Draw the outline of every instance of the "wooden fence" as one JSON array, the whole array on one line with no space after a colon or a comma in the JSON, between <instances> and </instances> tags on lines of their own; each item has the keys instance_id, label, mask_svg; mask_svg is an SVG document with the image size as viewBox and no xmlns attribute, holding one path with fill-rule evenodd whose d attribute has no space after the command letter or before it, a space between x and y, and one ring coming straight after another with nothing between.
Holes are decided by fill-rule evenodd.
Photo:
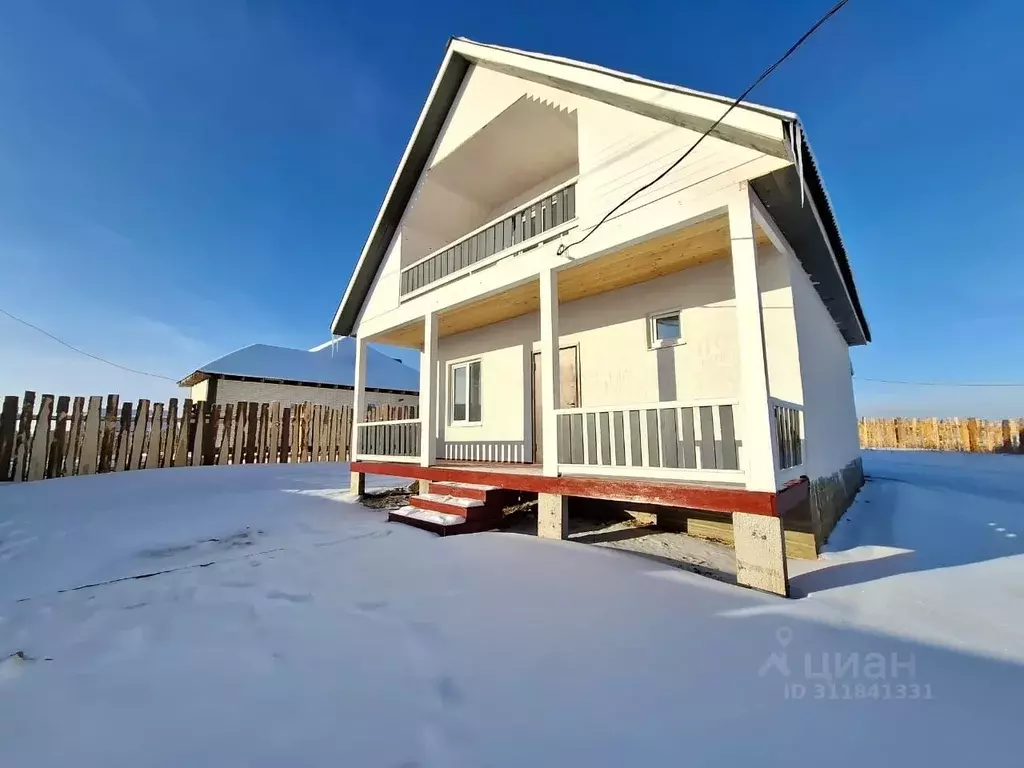
<instances>
[{"instance_id":1,"label":"wooden fence","mask_svg":"<svg viewBox=\"0 0 1024 768\"><path fill-rule=\"evenodd\" d=\"M6 396L0 414L0 481L22 481L131 470L210 465L349 461L352 409L306 403L294 404L243 402L219 405L185 399L179 412L179 401L173 397L166 405L145 400L121 403L118 395L107 395L105 408L102 397L40 396L37 408L35 392L26 392L23 398ZM366 421L416 418L416 406L369 406Z\"/></svg>"},{"instance_id":2,"label":"wooden fence","mask_svg":"<svg viewBox=\"0 0 1024 768\"><path fill-rule=\"evenodd\" d=\"M970 418L959 419L917 418L863 418L858 422L861 448L896 449L908 449L994 453L1024 453L1024 418L1016 419L990 420Z\"/></svg>"}]
</instances>

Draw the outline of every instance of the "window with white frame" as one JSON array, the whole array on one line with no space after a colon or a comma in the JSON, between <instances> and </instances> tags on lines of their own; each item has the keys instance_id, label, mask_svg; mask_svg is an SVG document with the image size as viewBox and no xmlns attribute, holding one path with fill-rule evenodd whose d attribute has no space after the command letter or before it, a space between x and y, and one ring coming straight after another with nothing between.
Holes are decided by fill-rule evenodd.
<instances>
[{"instance_id":1,"label":"window with white frame","mask_svg":"<svg viewBox=\"0 0 1024 768\"><path fill-rule=\"evenodd\" d=\"M481 386L481 360L473 360L452 365L451 372L451 424L470 424L481 423L481 406L480 402Z\"/></svg>"},{"instance_id":2,"label":"window with white frame","mask_svg":"<svg viewBox=\"0 0 1024 768\"><path fill-rule=\"evenodd\" d=\"M683 340L681 317L680 309L651 314L648 319L649 330L648 328L649 345L652 349L680 344Z\"/></svg>"}]
</instances>

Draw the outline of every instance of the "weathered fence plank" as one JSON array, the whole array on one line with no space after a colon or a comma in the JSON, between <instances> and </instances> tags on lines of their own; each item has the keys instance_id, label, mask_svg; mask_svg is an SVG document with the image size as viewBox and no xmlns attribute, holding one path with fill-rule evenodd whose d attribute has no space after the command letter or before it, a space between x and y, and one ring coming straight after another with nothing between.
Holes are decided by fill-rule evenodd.
<instances>
[{"instance_id":1,"label":"weathered fence plank","mask_svg":"<svg viewBox=\"0 0 1024 768\"><path fill-rule=\"evenodd\" d=\"M163 429L163 404L158 402L153 405L152 420L146 452L144 467L146 469L158 468L160 466L161 444Z\"/></svg>"},{"instance_id":2,"label":"weathered fence plank","mask_svg":"<svg viewBox=\"0 0 1024 768\"><path fill-rule=\"evenodd\" d=\"M190 423L192 419L193 402L190 398L186 398L183 403L182 408L181 417L175 439L175 445L173 459L171 466L176 467L183 467L188 466L189 456L190 437L192 430Z\"/></svg>"},{"instance_id":3,"label":"weathered fence plank","mask_svg":"<svg viewBox=\"0 0 1024 768\"><path fill-rule=\"evenodd\" d=\"M281 419L281 430L280 463L288 463L291 449L291 426L292 410L291 406L286 406L282 408Z\"/></svg>"},{"instance_id":4,"label":"weathered fence plank","mask_svg":"<svg viewBox=\"0 0 1024 768\"><path fill-rule=\"evenodd\" d=\"M164 442L165 447L160 466L161 468L165 468L173 466L173 460L179 421L178 420L178 402L177 398L171 398L168 403L167 422L166 436Z\"/></svg>"},{"instance_id":5,"label":"weathered fence plank","mask_svg":"<svg viewBox=\"0 0 1024 768\"><path fill-rule=\"evenodd\" d=\"M27 480L39 480L44 478L46 470L46 464L49 452L49 445L54 396L50 394L42 394L40 402L40 408L32 440L28 466Z\"/></svg>"},{"instance_id":6,"label":"weathered fence plank","mask_svg":"<svg viewBox=\"0 0 1024 768\"><path fill-rule=\"evenodd\" d=\"M244 455L245 429L245 418L248 408L248 403L243 401L236 404L233 455L233 464L238 465L242 462Z\"/></svg>"},{"instance_id":7,"label":"weathered fence plank","mask_svg":"<svg viewBox=\"0 0 1024 768\"><path fill-rule=\"evenodd\" d=\"M126 402L122 404L116 443L116 454L113 467L113 471L120 471L130 468L129 464L131 445L131 430L132 408L131 402Z\"/></svg>"},{"instance_id":8,"label":"weathered fence plank","mask_svg":"<svg viewBox=\"0 0 1024 768\"><path fill-rule=\"evenodd\" d=\"M208 405L206 401L196 401L193 405L193 414L192 418L195 425L191 440L192 451L191 456L191 466L201 466L204 462L204 448L206 440L207 424L208 417L207 414Z\"/></svg>"},{"instance_id":9,"label":"weathered fence plank","mask_svg":"<svg viewBox=\"0 0 1024 768\"><path fill-rule=\"evenodd\" d=\"M120 398L118 394L108 394L106 407L101 424L101 432L98 462L98 472L114 471L117 452L117 429L118 409Z\"/></svg>"},{"instance_id":10,"label":"weathered fence plank","mask_svg":"<svg viewBox=\"0 0 1024 768\"><path fill-rule=\"evenodd\" d=\"M140 399L136 409L132 439L132 444L128 469L133 470L141 468L142 454L147 441L147 426L149 415L150 401L146 399Z\"/></svg>"},{"instance_id":11,"label":"weathered fence plank","mask_svg":"<svg viewBox=\"0 0 1024 768\"><path fill-rule=\"evenodd\" d=\"M204 465L216 465L216 455L217 439L220 419L221 407L215 404L208 404L206 408L206 426L204 431L205 437L202 452Z\"/></svg>"},{"instance_id":12,"label":"weathered fence plank","mask_svg":"<svg viewBox=\"0 0 1024 768\"><path fill-rule=\"evenodd\" d=\"M10 480L12 468L11 461L14 454L18 407L18 396L5 396L3 403L2 410L0 410L0 482Z\"/></svg>"},{"instance_id":13,"label":"weathered fence plank","mask_svg":"<svg viewBox=\"0 0 1024 768\"><path fill-rule=\"evenodd\" d=\"M71 421L67 439L65 462L65 476L78 475L78 463L82 444L81 433L85 401L84 397L76 396L73 401Z\"/></svg>"},{"instance_id":14,"label":"weathered fence plank","mask_svg":"<svg viewBox=\"0 0 1024 768\"><path fill-rule=\"evenodd\" d=\"M245 453L245 459L246 463L251 464L255 462L258 424L259 403L249 402L247 410L246 424Z\"/></svg>"},{"instance_id":15,"label":"weathered fence plank","mask_svg":"<svg viewBox=\"0 0 1024 768\"><path fill-rule=\"evenodd\" d=\"M267 458L268 448L267 444L269 428L269 404L261 402L259 410L257 436L257 450L256 463L267 463Z\"/></svg>"},{"instance_id":16,"label":"weathered fence plank","mask_svg":"<svg viewBox=\"0 0 1024 768\"><path fill-rule=\"evenodd\" d=\"M275 402L270 405L268 444L269 453L267 459L268 463L278 463L280 452L280 412L281 408L280 403Z\"/></svg>"},{"instance_id":17,"label":"weathered fence plank","mask_svg":"<svg viewBox=\"0 0 1024 768\"><path fill-rule=\"evenodd\" d=\"M66 396L60 396L57 401L53 436L50 445L45 477L50 478L62 477L64 473L64 451L67 434L67 422L70 398ZM0 467L5 468L4 464L0 461Z\"/></svg>"},{"instance_id":18,"label":"weathered fence plank","mask_svg":"<svg viewBox=\"0 0 1024 768\"><path fill-rule=\"evenodd\" d=\"M16 436L14 470L13 478L14 482L22 482L26 476L30 450L30 442L35 400L35 392L25 391L23 399L18 431Z\"/></svg>"},{"instance_id":19,"label":"weathered fence plank","mask_svg":"<svg viewBox=\"0 0 1024 768\"><path fill-rule=\"evenodd\" d=\"M221 466L227 465L229 461L231 448L231 438L234 427L233 420L233 405L229 403L224 406L224 411L223 415L220 419L220 437L217 449L217 464Z\"/></svg>"},{"instance_id":20,"label":"weathered fence plank","mask_svg":"<svg viewBox=\"0 0 1024 768\"><path fill-rule=\"evenodd\" d=\"M82 442L78 474L83 475L94 474L98 468L99 435L102 400L100 396L89 397L88 409L85 416L84 433Z\"/></svg>"}]
</instances>

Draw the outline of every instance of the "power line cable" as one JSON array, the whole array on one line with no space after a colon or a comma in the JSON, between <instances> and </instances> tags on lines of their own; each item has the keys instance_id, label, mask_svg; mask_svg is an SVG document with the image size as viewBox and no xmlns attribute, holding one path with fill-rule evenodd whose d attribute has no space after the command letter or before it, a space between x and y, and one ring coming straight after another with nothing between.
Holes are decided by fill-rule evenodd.
<instances>
[{"instance_id":1,"label":"power line cable","mask_svg":"<svg viewBox=\"0 0 1024 768\"><path fill-rule=\"evenodd\" d=\"M947 387L991 387L1024 388L1024 382L1017 383L1011 382L993 382L989 383L981 382L943 382L921 381L892 380L884 379L869 378L854 376L855 380L859 381L900 385Z\"/></svg>"},{"instance_id":2,"label":"power line cable","mask_svg":"<svg viewBox=\"0 0 1024 768\"><path fill-rule=\"evenodd\" d=\"M574 242L560 245L556 255L564 255L568 249L585 241L618 210L631 200L660 181L685 160L702 142L707 136L715 130L734 108L740 104L758 85L766 79L826 22L847 4L850 0L840 0L809 29L777 60L767 69L738 97L734 100L720 117L675 161L651 181L638 188L606 213L596 225L582 237Z\"/></svg>"},{"instance_id":3,"label":"power line cable","mask_svg":"<svg viewBox=\"0 0 1024 768\"><path fill-rule=\"evenodd\" d=\"M175 382L175 379L159 374L144 371L127 367L90 353L85 351L66 342L49 332L25 320L10 313L2 308L0 308L0 312L13 320L34 330L48 337L54 341L73 351L92 359L125 371L136 374L165 380Z\"/></svg>"}]
</instances>

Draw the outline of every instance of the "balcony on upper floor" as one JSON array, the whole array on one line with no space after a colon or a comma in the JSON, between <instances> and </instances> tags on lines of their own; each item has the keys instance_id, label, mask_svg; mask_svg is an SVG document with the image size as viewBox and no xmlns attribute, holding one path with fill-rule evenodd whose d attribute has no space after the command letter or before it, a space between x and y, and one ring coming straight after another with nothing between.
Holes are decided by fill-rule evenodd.
<instances>
[{"instance_id":1,"label":"balcony on upper floor","mask_svg":"<svg viewBox=\"0 0 1024 768\"><path fill-rule=\"evenodd\" d=\"M579 172L576 113L529 97L523 96L427 169L404 217L400 233L401 264L400 296L405 301L494 261L544 243L574 226L576 215L575 183Z\"/></svg>"}]
</instances>

